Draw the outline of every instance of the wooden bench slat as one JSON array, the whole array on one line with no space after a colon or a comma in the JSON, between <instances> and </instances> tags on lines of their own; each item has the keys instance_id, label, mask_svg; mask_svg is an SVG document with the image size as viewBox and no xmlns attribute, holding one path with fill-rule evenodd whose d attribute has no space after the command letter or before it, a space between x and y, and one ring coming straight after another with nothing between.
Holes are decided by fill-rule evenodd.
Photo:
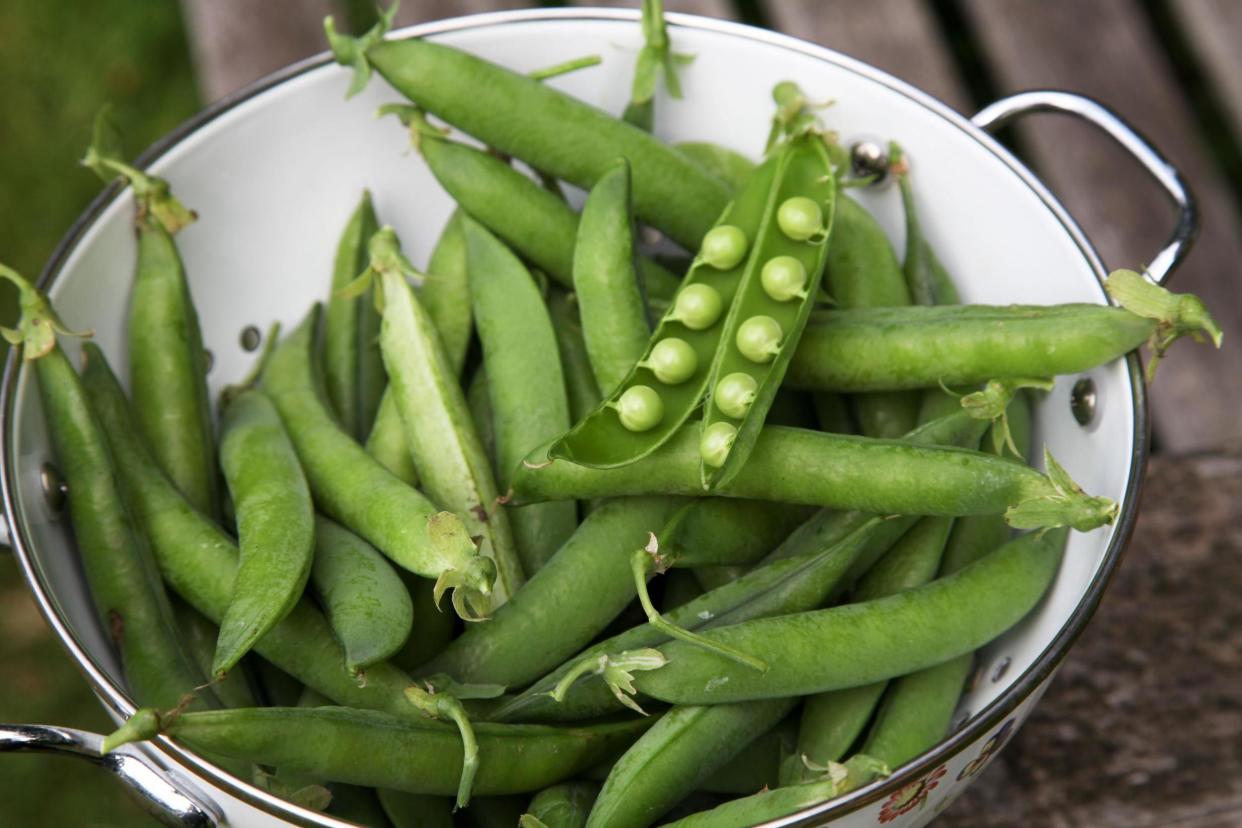
<instances>
[{"instance_id":1,"label":"wooden bench slat","mask_svg":"<svg viewBox=\"0 0 1242 828\"><path fill-rule=\"evenodd\" d=\"M1242 4L1234 0L1173 0L1172 8L1188 35L1197 56L1202 62L1218 96L1223 102L1230 116L1235 134L1242 137Z\"/></svg>"},{"instance_id":2,"label":"wooden bench slat","mask_svg":"<svg viewBox=\"0 0 1242 828\"><path fill-rule=\"evenodd\" d=\"M820 0L780 0L768 4L767 8L775 28L791 35L823 45L864 61L913 84L962 111L969 110L969 97L957 71L942 34L923 0L870 0L864 3L825 3Z\"/></svg>"},{"instance_id":3,"label":"wooden bench slat","mask_svg":"<svg viewBox=\"0 0 1242 828\"><path fill-rule=\"evenodd\" d=\"M1199 199L1203 226L1199 241L1175 279L1175 288L1201 294L1226 332L1226 342L1242 340L1242 303L1233 281L1242 253L1238 211L1200 142L1191 113L1169 67L1157 39L1135 3L1124 0L1098 0L1089 4L1070 0L967 0L966 5L1003 92L1046 87L1083 92L1108 104L1148 136L1184 172ZM1035 165L1092 239L1109 267L1140 266L1165 242L1173 223L1170 209L1154 183L1107 138L1081 123L1066 118L1042 118L1019 127ZM1180 343L1171 352L1152 390L1154 424L1165 450L1186 451L1221 445L1242 438L1242 374L1228 369L1229 357L1193 343Z\"/></svg>"},{"instance_id":4,"label":"wooden bench slat","mask_svg":"<svg viewBox=\"0 0 1242 828\"><path fill-rule=\"evenodd\" d=\"M204 103L216 100L257 79L287 65L324 50L326 46L322 25L325 15L336 14L339 21L343 16L337 3L331 0L183 0L183 7L201 96Z\"/></svg>"}]
</instances>

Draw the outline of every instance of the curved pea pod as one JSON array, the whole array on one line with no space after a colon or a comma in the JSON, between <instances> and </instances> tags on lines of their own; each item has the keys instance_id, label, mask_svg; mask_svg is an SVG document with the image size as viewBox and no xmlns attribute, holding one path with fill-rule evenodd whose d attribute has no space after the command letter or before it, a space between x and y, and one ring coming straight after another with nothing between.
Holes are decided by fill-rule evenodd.
<instances>
[{"instance_id":1,"label":"curved pea pod","mask_svg":"<svg viewBox=\"0 0 1242 828\"><path fill-rule=\"evenodd\" d=\"M465 215L457 209L449 218L429 258L427 272L418 295L420 301L435 324L449 365L456 374L460 375L464 364L472 330L472 311L466 243L463 227Z\"/></svg>"},{"instance_id":2,"label":"curved pea pod","mask_svg":"<svg viewBox=\"0 0 1242 828\"><path fill-rule=\"evenodd\" d=\"M913 519L882 520L860 515L838 536L827 538L819 545L805 544L800 554L771 559L744 576L667 613L665 621L687 630L698 631L776 614L800 612L821 606L847 588L852 571L862 562L873 562L908 528ZM672 639L668 633L649 622L592 646L492 712L494 719L504 721L519 718L540 721L578 720L617 711L621 704L604 681L580 681L565 689L566 677L575 672L581 675L584 662L613 653L657 646Z\"/></svg>"},{"instance_id":3,"label":"curved pea pod","mask_svg":"<svg viewBox=\"0 0 1242 828\"><path fill-rule=\"evenodd\" d=\"M704 707L677 707L665 714L619 758L606 779L587 821L587 828L641 828L652 823L757 737L771 728L794 707L796 698Z\"/></svg>"},{"instance_id":4,"label":"curved pea pod","mask_svg":"<svg viewBox=\"0 0 1242 828\"><path fill-rule=\"evenodd\" d=\"M569 404L553 326L540 292L529 272L511 251L471 218L461 218L469 266L469 289L487 373L486 390L494 439L496 480L502 492L508 489L512 473L528 453L564 431L569 425ZM571 501L502 510L511 522L516 550L526 574L533 575L574 531L577 524L576 504Z\"/></svg>"},{"instance_id":5,"label":"curved pea pod","mask_svg":"<svg viewBox=\"0 0 1242 828\"><path fill-rule=\"evenodd\" d=\"M902 269L913 301L921 305L951 305L960 303L960 297L951 277L932 249L924 234L910 179L909 163L899 145L890 141L890 164L899 185L906 224L906 247Z\"/></svg>"},{"instance_id":6,"label":"curved pea pod","mask_svg":"<svg viewBox=\"0 0 1242 828\"><path fill-rule=\"evenodd\" d=\"M431 135L421 135L418 148L437 180L466 213L498 236L524 258L564 287L572 289L574 248L580 220L578 215L559 197L494 156L464 144ZM667 298L676 293L678 278L651 259L639 255L634 262L648 295Z\"/></svg>"},{"instance_id":7,"label":"curved pea pod","mask_svg":"<svg viewBox=\"0 0 1242 828\"><path fill-rule=\"evenodd\" d=\"M345 652L346 666L355 676L371 665L389 658L399 651L409 636L414 617L411 597L404 584L388 562L366 542L349 531L322 517L315 517L314 564L311 573L312 589Z\"/></svg>"},{"instance_id":8,"label":"curved pea pod","mask_svg":"<svg viewBox=\"0 0 1242 828\"><path fill-rule=\"evenodd\" d=\"M852 198L843 195L838 201L834 244L829 248L826 279L828 289L840 309L846 309L911 305L911 295L905 283L901 266L884 230L870 213ZM876 392L852 396L850 401L860 432L866 436L890 438L903 434L915 425L919 404L918 395L909 393Z\"/></svg>"},{"instance_id":9,"label":"curved pea pod","mask_svg":"<svg viewBox=\"0 0 1242 828\"><path fill-rule=\"evenodd\" d=\"M217 677L227 673L250 648L298 602L305 587L313 558L314 524L310 492L297 457L274 406L262 392L248 389L228 402L222 416L221 463L237 517L240 561L229 606L222 620L212 674Z\"/></svg>"},{"instance_id":10,"label":"curved pea pod","mask_svg":"<svg viewBox=\"0 0 1242 828\"><path fill-rule=\"evenodd\" d=\"M583 828L594 801L599 791L599 786L592 782L567 782L540 791L532 800L529 807L521 817L519 824L520 828Z\"/></svg>"},{"instance_id":11,"label":"curved pea pod","mask_svg":"<svg viewBox=\"0 0 1242 828\"><path fill-rule=\"evenodd\" d=\"M299 458L318 509L362 537L397 564L413 572L437 580L439 588L454 588L454 603L459 613L472 614L466 603L483 604L495 576L494 563L480 556L458 516L440 512L426 497L391 474L337 425L317 390L312 355L319 310L316 305L295 331L282 340L272 353L260 381L279 412Z\"/></svg>"},{"instance_id":12,"label":"curved pea pod","mask_svg":"<svg viewBox=\"0 0 1242 828\"><path fill-rule=\"evenodd\" d=\"M747 828L786 816L808 807L824 802L856 789L875 779L889 774L888 766L870 755L860 754L841 764L833 763L827 767L818 780L761 792L725 803L709 811L700 812L666 824L666 828Z\"/></svg>"},{"instance_id":13,"label":"curved pea pod","mask_svg":"<svg viewBox=\"0 0 1242 828\"><path fill-rule=\"evenodd\" d=\"M506 601L525 580L506 513L497 505L498 493L491 465L469 414L459 381L451 370L435 327L405 278L414 271L400 251L397 238L391 227L382 228L370 241L371 263L366 273L375 275L382 308L381 348L391 387L423 490L434 503L458 516L471 537L480 538L479 554L493 561L496 576L491 595L493 607Z\"/></svg>"},{"instance_id":14,"label":"curved pea pod","mask_svg":"<svg viewBox=\"0 0 1242 828\"><path fill-rule=\"evenodd\" d=\"M574 288L578 299L585 343L599 388L611 390L620 384L643 356L651 333L646 310L633 266L634 248L630 203L630 167L623 159L600 178L589 194L582 213L574 254Z\"/></svg>"},{"instance_id":15,"label":"curved pea pod","mask_svg":"<svg viewBox=\"0 0 1242 828\"><path fill-rule=\"evenodd\" d=\"M1089 496L1078 487L1049 455L1044 455L1049 475L990 454L959 448L912 445L903 441L871 439L774 426L763 429L746 467L717 493L721 496L776 500L781 502L878 513L955 516L1001 512L1016 529L1066 525L1085 531L1110 523L1116 516L1117 504L1106 498ZM683 428L673 439L644 459L619 468L597 469L562 461L526 463L513 478L515 500L520 503L575 497L606 497L647 494L693 495L700 492L697 429L692 425Z\"/></svg>"},{"instance_id":16,"label":"curved pea pod","mask_svg":"<svg viewBox=\"0 0 1242 828\"><path fill-rule=\"evenodd\" d=\"M678 142L673 145L675 149L723 182L733 191L743 186L748 176L753 172L756 165L753 161L742 154L721 145L709 142Z\"/></svg>"},{"instance_id":17,"label":"curved pea pod","mask_svg":"<svg viewBox=\"0 0 1242 828\"><path fill-rule=\"evenodd\" d=\"M365 444L366 452L394 476L411 487L416 487L419 481L418 474L405 437L405 433L395 399L391 393L384 392L369 435Z\"/></svg>"},{"instance_id":18,"label":"curved pea pod","mask_svg":"<svg viewBox=\"0 0 1242 828\"><path fill-rule=\"evenodd\" d=\"M168 182L135 169L121 159L119 140L105 110L96 119L91 143L82 162L108 183L119 176L131 185L136 203L137 256L133 287L130 294L127 326L130 384L138 424L161 468L195 507L214 519L219 513L219 487L216 473L214 431L206 381L207 365L200 325L181 258L173 236L197 217L170 193Z\"/></svg>"},{"instance_id":19,"label":"curved pea pod","mask_svg":"<svg viewBox=\"0 0 1242 828\"><path fill-rule=\"evenodd\" d=\"M725 342L717 354L710 374L708 400L704 407L701 430L702 486L712 491L732 479L744 465L759 434L809 316L823 275L835 216L836 176L823 139L814 133L783 146L784 165L763 222L776 228L758 230L748 265L725 323ZM813 210L812 229L792 226L786 216L795 204Z\"/></svg>"},{"instance_id":20,"label":"curved pea pod","mask_svg":"<svg viewBox=\"0 0 1242 828\"><path fill-rule=\"evenodd\" d=\"M1007 630L1025 616L1046 591L1059 565L1068 530L1054 529L1022 536L957 573L895 596L818 611L756 620L708 631L704 635L739 650L762 653L769 669L762 674L677 641L660 648L667 661L664 667L635 675L634 687L652 698L676 704L715 704L813 693L865 684L914 672L971 652Z\"/></svg>"},{"instance_id":21,"label":"curved pea pod","mask_svg":"<svg viewBox=\"0 0 1242 828\"><path fill-rule=\"evenodd\" d=\"M728 257L715 257L712 265L700 255L685 278L673 306L659 322L642 359L599 407L553 444L547 455L598 468L610 468L629 464L650 454L671 437L700 404L708 390L717 354L730 346L726 341L726 318L753 257L746 255L769 210L787 154L782 153L767 160L723 212L717 228L723 236L734 238ZM660 380L659 363L651 363L654 351L677 339L679 349L686 352L672 373L661 371L668 383Z\"/></svg>"},{"instance_id":22,"label":"curved pea pod","mask_svg":"<svg viewBox=\"0 0 1242 828\"><path fill-rule=\"evenodd\" d=\"M163 577L170 587L195 609L218 624L229 603L238 562L238 548L227 534L187 503L158 468L139 437L121 388L100 352L92 346L86 346L83 380L93 408L107 435L127 499L150 542ZM399 716L417 716L403 696L410 677L388 665L376 665L369 670L366 687L360 686L345 668L344 652L321 613L304 599L257 641L254 650L273 665L338 703L385 710Z\"/></svg>"},{"instance_id":23,"label":"curved pea pod","mask_svg":"<svg viewBox=\"0 0 1242 828\"><path fill-rule=\"evenodd\" d=\"M456 726L428 720L413 721L376 711L337 707L308 708L257 708L166 716L144 708L107 739L105 749L166 734L220 754L338 782L438 796L455 796L463 761L463 748ZM650 725L646 720L635 720L571 728L525 725L477 724L475 728L481 762L473 787L482 796L538 791L572 776L624 749Z\"/></svg>"},{"instance_id":24,"label":"curved pea pod","mask_svg":"<svg viewBox=\"0 0 1242 828\"><path fill-rule=\"evenodd\" d=\"M914 758L940 741L948 731L963 687L973 665L973 653L966 653L943 663L904 676L890 684L862 748L862 752L875 757L894 768Z\"/></svg>"},{"instance_id":25,"label":"curved pea pod","mask_svg":"<svg viewBox=\"0 0 1242 828\"><path fill-rule=\"evenodd\" d=\"M647 133L538 80L491 63L457 49L422 39L383 40L389 21L383 21L359 39L339 36L329 21L326 26L331 47L339 62L356 67L355 91L366 83L372 67L402 94L421 107L486 144L562 180L589 189L617 158L626 157L634 166L634 200L638 216L688 248L695 248L728 198L725 187L686 158Z\"/></svg>"},{"instance_id":26,"label":"curved pea pod","mask_svg":"<svg viewBox=\"0 0 1242 828\"><path fill-rule=\"evenodd\" d=\"M378 353L364 341L362 315L374 313L360 297L343 295L341 291L366 267L366 242L379 227L369 192L365 191L346 225L337 246L328 300L325 306L322 361L325 392L345 432L360 438L367 427L362 414L361 381L364 359L378 360Z\"/></svg>"},{"instance_id":27,"label":"curved pea pod","mask_svg":"<svg viewBox=\"0 0 1242 828\"><path fill-rule=\"evenodd\" d=\"M952 306L866 309L824 312L809 323L788 371L788 381L796 387L845 391L884 390L979 384L990 379L1050 376L1077 373L1111 361L1148 342L1152 344L1157 358L1180 336L1207 336L1219 347L1222 332L1199 299L1189 294L1174 294L1146 281L1132 271L1113 271L1105 285L1122 306L1075 304L1044 306Z\"/></svg>"},{"instance_id":28,"label":"curved pea pod","mask_svg":"<svg viewBox=\"0 0 1242 828\"><path fill-rule=\"evenodd\" d=\"M203 674L178 639L169 602L136 515L124 500L121 477L107 439L107 425L94 414L81 380L56 342L55 334L67 332L44 297L16 273L0 264L0 277L15 283L20 291L21 317L17 330L4 329L7 340L21 347L23 361L32 362L54 454L69 490L68 506L80 558L101 624L119 653L124 676L136 698L143 703L176 705L182 696L204 683ZM198 704L209 703L209 693Z\"/></svg>"},{"instance_id":29,"label":"curved pea pod","mask_svg":"<svg viewBox=\"0 0 1242 828\"><path fill-rule=\"evenodd\" d=\"M422 674L447 673L459 682L523 686L580 650L635 598L628 554L643 545L649 533L663 525L683 501L675 498L635 498L609 502L592 512L555 554L505 606L499 607L486 624L472 625L439 655L420 670Z\"/></svg>"},{"instance_id":30,"label":"curved pea pod","mask_svg":"<svg viewBox=\"0 0 1242 828\"><path fill-rule=\"evenodd\" d=\"M576 422L584 418L599 405L602 396L592 370L584 341L580 316L573 295L552 289L546 300L557 338L572 420Z\"/></svg>"}]
</instances>

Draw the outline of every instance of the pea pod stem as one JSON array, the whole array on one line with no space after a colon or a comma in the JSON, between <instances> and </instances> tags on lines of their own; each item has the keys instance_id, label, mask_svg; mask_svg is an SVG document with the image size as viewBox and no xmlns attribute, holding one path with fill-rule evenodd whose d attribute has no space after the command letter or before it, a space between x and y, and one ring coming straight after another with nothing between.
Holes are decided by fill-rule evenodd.
<instances>
[{"instance_id":1,"label":"pea pod stem","mask_svg":"<svg viewBox=\"0 0 1242 828\"><path fill-rule=\"evenodd\" d=\"M647 591L646 582L651 575L665 571L666 565L659 555L658 541L652 532L647 546L634 552L631 557L631 564L635 585L640 603L652 627L666 635L701 647L761 672L766 671L767 665L763 660L735 648L717 646L715 642L668 622L654 606Z\"/></svg>"},{"instance_id":2,"label":"pea pod stem","mask_svg":"<svg viewBox=\"0 0 1242 828\"><path fill-rule=\"evenodd\" d=\"M601 676L617 701L634 711L644 716L648 715L633 698L635 691L633 684L634 673L638 671L653 670L663 666L666 662L662 654L653 647L610 654L604 653L582 657L565 673L547 694L560 703L572 685L585 676Z\"/></svg>"},{"instance_id":3,"label":"pea pod stem","mask_svg":"<svg viewBox=\"0 0 1242 828\"><path fill-rule=\"evenodd\" d=\"M465 808L469 803L474 781L479 769L479 749L473 726L459 700L448 693L438 692L432 687L425 689L414 684L405 690L406 697L416 709L433 719L452 721L461 735L463 755L462 770L456 795L456 809Z\"/></svg>"}]
</instances>

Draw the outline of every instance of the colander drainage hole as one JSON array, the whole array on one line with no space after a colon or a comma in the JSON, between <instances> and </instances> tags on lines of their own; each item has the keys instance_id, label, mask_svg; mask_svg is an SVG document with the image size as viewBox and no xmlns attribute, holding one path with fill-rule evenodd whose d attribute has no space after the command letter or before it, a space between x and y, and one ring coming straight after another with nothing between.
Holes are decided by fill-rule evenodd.
<instances>
[{"instance_id":1,"label":"colander drainage hole","mask_svg":"<svg viewBox=\"0 0 1242 828\"><path fill-rule=\"evenodd\" d=\"M240 338L240 343L243 349L248 352L253 352L259 348L262 340L262 334L258 327L252 325L248 325L241 331Z\"/></svg>"},{"instance_id":2,"label":"colander drainage hole","mask_svg":"<svg viewBox=\"0 0 1242 828\"><path fill-rule=\"evenodd\" d=\"M997 665L994 669L990 680L994 683L998 682L1003 678L1011 664L1011 658L1005 656Z\"/></svg>"},{"instance_id":3,"label":"colander drainage hole","mask_svg":"<svg viewBox=\"0 0 1242 828\"><path fill-rule=\"evenodd\" d=\"M1076 421L1082 426L1088 426L1094 419L1098 401L1097 391L1093 380L1089 377L1083 377L1076 382L1071 392L1070 404L1072 413Z\"/></svg>"}]
</instances>

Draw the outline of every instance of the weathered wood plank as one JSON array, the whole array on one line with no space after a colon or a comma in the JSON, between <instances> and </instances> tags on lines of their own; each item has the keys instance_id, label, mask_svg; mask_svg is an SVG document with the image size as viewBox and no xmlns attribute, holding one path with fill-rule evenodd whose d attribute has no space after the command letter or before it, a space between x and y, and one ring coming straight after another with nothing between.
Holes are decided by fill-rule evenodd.
<instances>
[{"instance_id":1,"label":"weathered wood plank","mask_svg":"<svg viewBox=\"0 0 1242 828\"><path fill-rule=\"evenodd\" d=\"M1242 606L1242 528L1235 516L1242 497L1242 455L1206 455L1195 457L1157 457L1151 464L1141 515L1127 555L1098 612L1026 725L980 778L935 824L940 828L1027 828L1031 826L1092 826L1096 828L1219 828L1242 825Z\"/></svg>"},{"instance_id":2,"label":"weathered wood plank","mask_svg":"<svg viewBox=\"0 0 1242 828\"><path fill-rule=\"evenodd\" d=\"M335 0L265 0L259 3L248 0L182 0L201 95L204 102L213 101L265 75L326 48L322 25L323 18L329 14L341 14Z\"/></svg>"},{"instance_id":3,"label":"weathered wood plank","mask_svg":"<svg viewBox=\"0 0 1242 828\"><path fill-rule=\"evenodd\" d=\"M1242 4L1234 0L1173 0L1172 7L1179 21L1188 34L1197 57L1202 62L1218 96L1230 115L1235 135L1242 136L1242 41Z\"/></svg>"},{"instance_id":4,"label":"weathered wood plank","mask_svg":"<svg viewBox=\"0 0 1242 828\"><path fill-rule=\"evenodd\" d=\"M736 19L734 4L728 0L665 0L665 11L691 14L722 19ZM637 10L642 4L637 0L578 0L574 5L589 7L633 8Z\"/></svg>"},{"instance_id":5,"label":"weathered wood plank","mask_svg":"<svg viewBox=\"0 0 1242 828\"><path fill-rule=\"evenodd\" d=\"M417 0L417 2L406 2L399 9L395 22L395 26L406 26L429 21L494 11L527 8L538 3L521 0Z\"/></svg>"},{"instance_id":6,"label":"weathered wood plank","mask_svg":"<svg viewBox=\"0 0 1242 828\"><path fill-rule=\"evenodd\" d=\"M1184 95L1175 82L1156 35L1132 0L1100 0L1088 4L1069 0L966 0L965 4L1002 91L1052 87L1082 92L1109 104L1141 130L1182 170L1199 198L1203 227L1198 243L1178 275L1175 287L1202 295L1226 331L1226 341L1242 339L1242 302L1231 277L1242 257L1238 210L1202 145ZM1087 232L1110 267L1141 265L1165 239L1173 223L1169 208L1153 182L1110 141L1083 124L1061 118L1046 118L1020 126L1020 135L1038 169ZM1227 369L1227 360L1205 347L1189 344L1173 349L1153 389L1154 426L1165 449L1184 452L1242 440L1242 374Z\"/></svg>"},{"instance_id":7,"label":"weathered wood plank","mask_svg":"<svg viewBox=\"0 0 1242 828\"><path fill-rule=\"evenodd\" d=\"M871 64L915 85L960 110L969 110L969 97L937 24L923 0L871 0L865 3L825 3L820 0L781 0L767 5L774 27L791 35L818 43Z\"/></svg>"}]
</instances>

